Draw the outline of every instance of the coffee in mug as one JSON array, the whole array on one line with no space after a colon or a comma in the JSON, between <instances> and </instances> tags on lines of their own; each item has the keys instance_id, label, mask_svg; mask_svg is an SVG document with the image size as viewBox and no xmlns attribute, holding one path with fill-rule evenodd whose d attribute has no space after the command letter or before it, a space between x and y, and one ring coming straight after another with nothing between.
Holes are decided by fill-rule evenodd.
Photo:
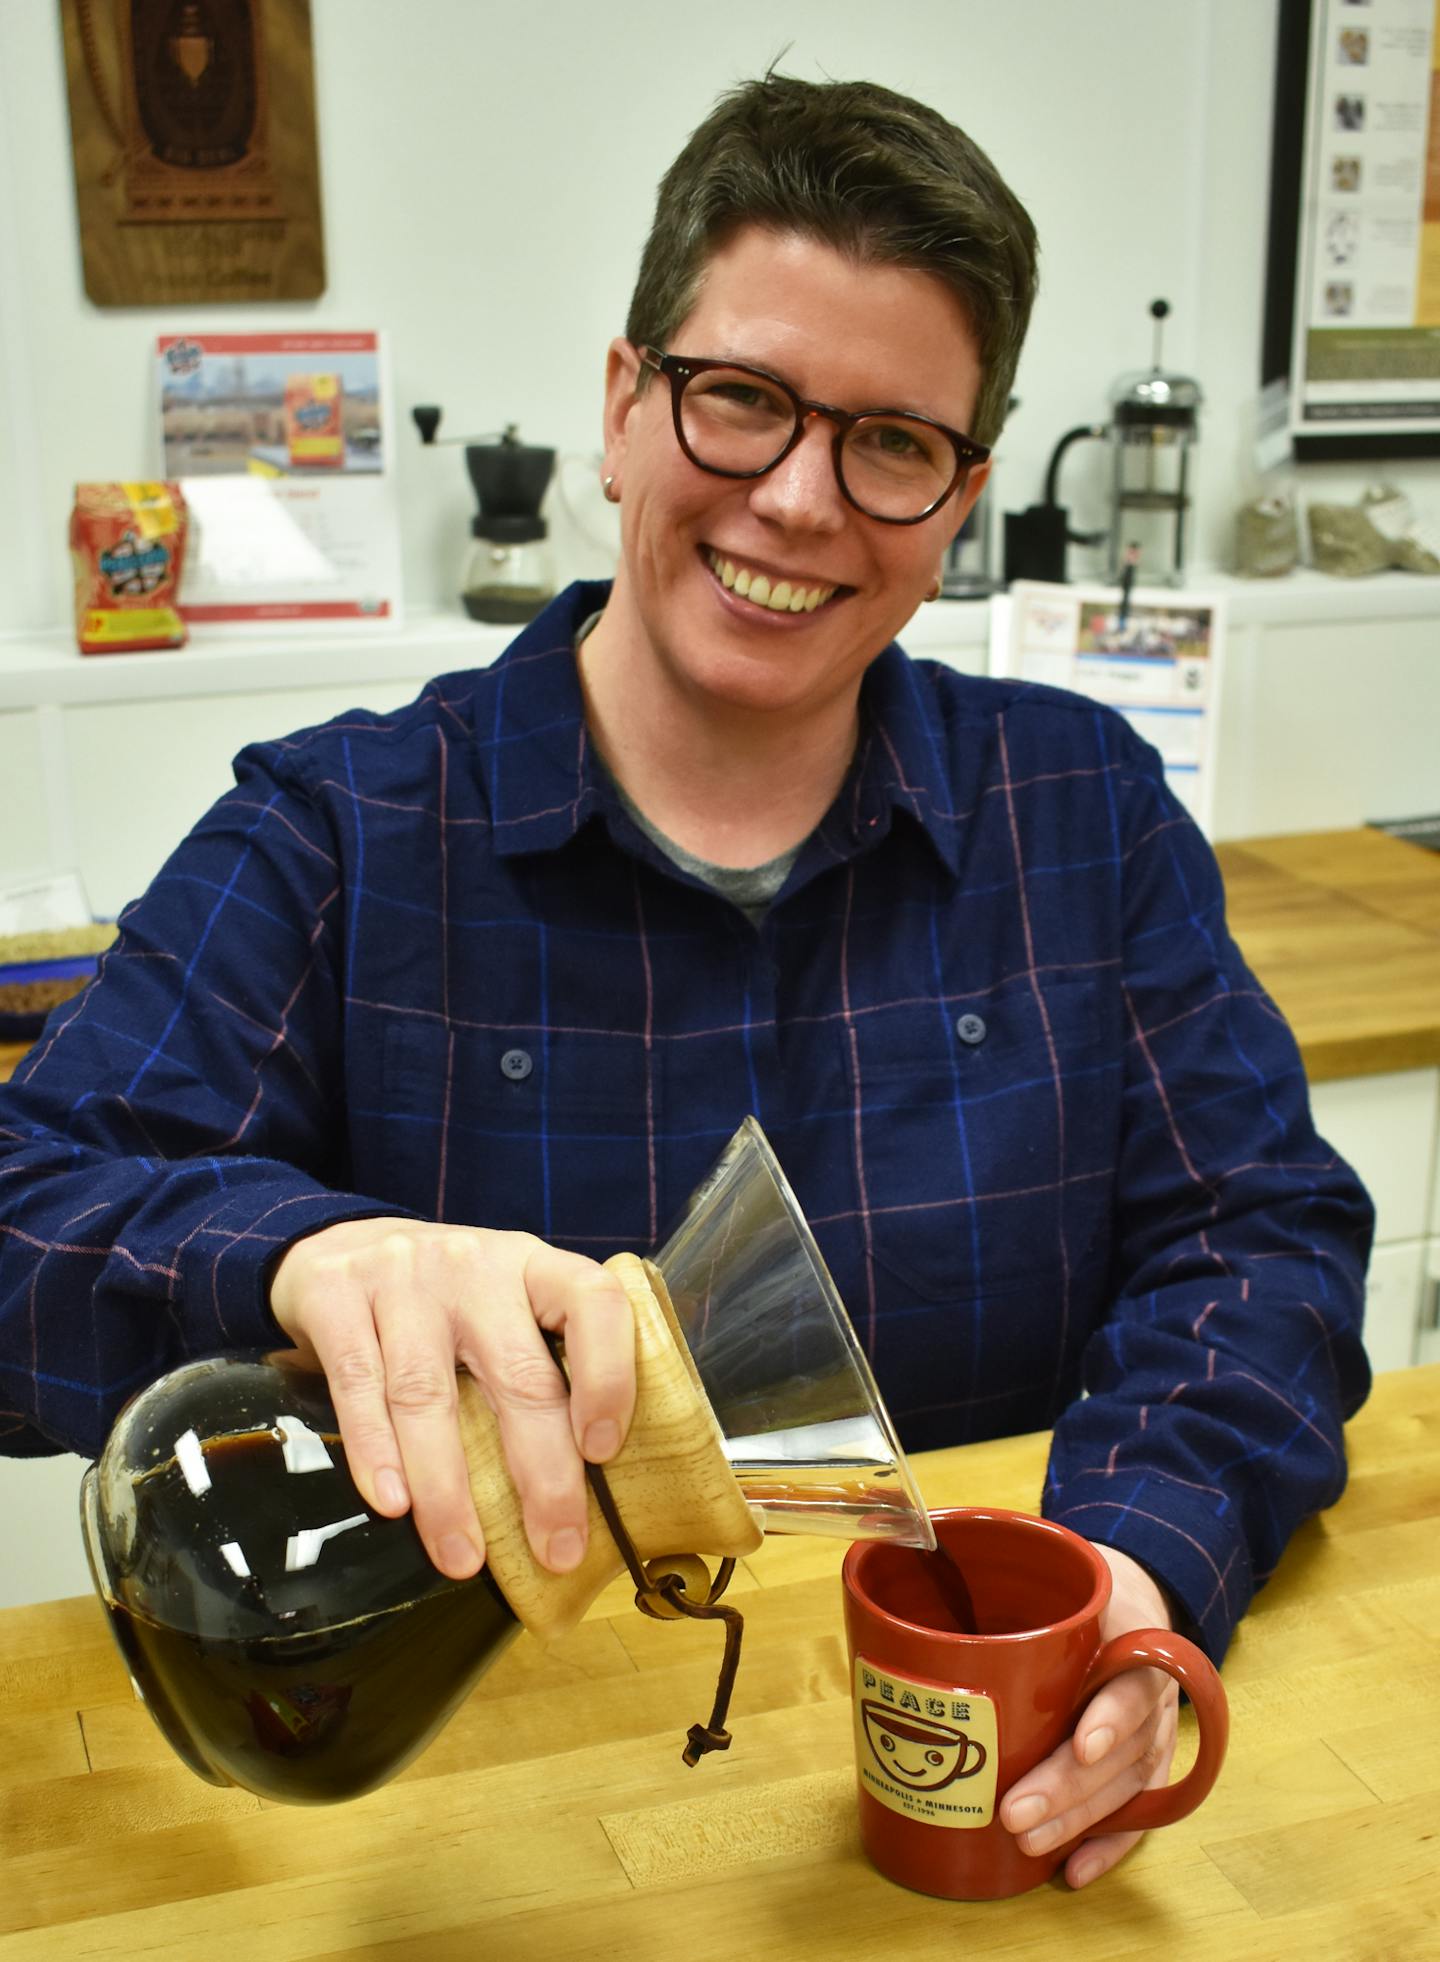
<instances>
[{"instance_id":1,"label":"coffee in mug","mask_svg":"<svg viewBox=\"0 0 1440 1962\"><path fill-rule=\"evenodd\" d=\"M1101 1686L1131 1667L1154 1666L1172 1676L1192 1700L1199 1723L1199 1755L1190 1772L1173 1786L1141 1792L1087 1832L1145 1830L1184 1818L1207 1796L1221 1767L1229 1729L1226 1699L1214 1666L1192 1643L1171 1631L1146 1628L1103 1642L1100 1622L1111 1592L1111 1571L1096 1547L1057 1523L999 1509L956 1509L931 1515L942 1551L963 1576L973 1608L973 1629L966 1631L956 1613L957 1588L938 1556L887 1543L854 1544L843 1568L862 1844L879 1872L917 1891L960 1900L1000 1898L1027 1890L1054 1875L1074 1848L1074 1839L1037 1856L1026 1853L997 1815L1011 1786L1068 1737L1088 1701Z\"/></svg>"}]
</instances>

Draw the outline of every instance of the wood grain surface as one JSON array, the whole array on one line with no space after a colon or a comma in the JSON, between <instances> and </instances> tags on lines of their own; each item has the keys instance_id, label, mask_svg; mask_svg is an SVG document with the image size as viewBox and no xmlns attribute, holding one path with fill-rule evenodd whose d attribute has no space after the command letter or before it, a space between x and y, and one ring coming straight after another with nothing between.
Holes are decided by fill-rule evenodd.
<instances>
[{"instance_id":1,"label":"wood grain surface","mask_svg":"<svg viewBox=\"0 0 1440 1962\"><path fill-rule=\"evenodd\" d=\"M1440 854L1372 829L1275 836L1220 845L1216 851L1225 877L1230 928L1251 966L1286 1015L1298 1039L1309 1077L1314 1081L1440 1065Z\"/></svg>"},{"instance_id":2,"label":"wood grain surface","mask_svg":"<svg viewBox=\"0 0 1440 1962\"><path fill-rule=\"evenodd\" d=\"M194 302L269 302L318 298L326 288L309 0L254 0L259 32L261 118L249 156L227 168L166 170L151 159L126 75L130 0L60 0L83 273L87 296L98 306L179 305ZM214 210L217 216L168 222L142 222L136 187L159 187ZM185 9L172 10L178 29ZM223 9L233 20L241 10Z\"/></svg>"},{"instance_id":3,"label":"wood grain surface","mask_svg":"<svg viewBox=\"0 0 1440 1962\"><path fill-rule=\"evenodd\" d=\"M173 1962L232 1952L270 1962L477 1962L649 1962L671 1957L846 1961L997 1956L1008 1962L1426 1962L1440 1944L1440 1366L1385 1375L1350 1428L1351 1481L1341 1503L1303 1528L1238 1634L1223 1672L1234 1715L1230 1757L1212 1796L1189 1820L1151 1835L1118 1870L1079 1896L1055 1882L1017 1900L965 1906L910 1894L877 1876L857 1849L837 1543L770 1539L737 1576L735 1597L748 1617L727 1753L688 1771L679 1760L684 1728L708 1708L719 1650L710 1630L642 1619L617 1584L580 1627L549 1651L524 1638L509 1651L426 1755L390 1787L346 1806L298 1811L204 1785L173 1759L133 1695L94 1601L69 1601L0 1613L0 1962L69 1962L136 1955ZM1036 1505L1048 1440L1038 1435L926 1455L915 1462L927 1502Z\"/></svg>"}]
</instances>

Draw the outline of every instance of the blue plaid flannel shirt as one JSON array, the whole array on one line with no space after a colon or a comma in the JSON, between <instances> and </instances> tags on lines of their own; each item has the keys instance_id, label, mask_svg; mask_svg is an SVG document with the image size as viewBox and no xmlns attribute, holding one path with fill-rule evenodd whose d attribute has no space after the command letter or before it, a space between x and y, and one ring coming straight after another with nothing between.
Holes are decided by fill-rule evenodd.
<instances>
[{"instance_id":1,"label":"blue plaid flannel shirt","mask_svg":"<svg viewBox=\"0 0 1440 1962\"><path fill-rule=\"evenodd\" d=\"M861 740L846 783L758 930L730 903L676 869L628 820L587 738L572 639L607 589L572 586L488 669L443 676L398 713L359 712L240 755L235 788L200 822L133 907L93 986L58 1012L0 1100L0 1450L96 1452L126 1395L188 1355L276 1342L265 1289L273 1260L294 1238L338 1219L385 1211L523 1229L594 1256L653 1248L745 1113L759 1117L805 1209L909 1449L1054 1426L1043 1510L1142 1561L1168 1586L1216 1655L1298 1524L1343 1489L1343 1429L1369 1384L1359 1327L1372 1211L1353 1174L1314 1133L1296 1044L1229 939L1212 853L1166 787L1157 757L1115 713L1060 691L966 677L886 648L864 678Z\"/></svg>"}]
</instances>

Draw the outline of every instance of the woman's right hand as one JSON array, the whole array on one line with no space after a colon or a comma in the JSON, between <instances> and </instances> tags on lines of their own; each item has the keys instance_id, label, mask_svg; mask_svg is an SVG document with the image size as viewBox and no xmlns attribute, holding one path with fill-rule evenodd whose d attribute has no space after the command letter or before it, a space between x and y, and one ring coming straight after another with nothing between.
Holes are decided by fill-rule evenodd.
<instances>
[{"instance_id":1,"label":"woman's right hand","mask_svg":"<svg viewBox=\"0 0 1440 1962\"><path fill-rule=\"evenodd\" d=\"M480 1569L486 1548L470 1492L457 1415L456 1367L473 1376L498 1419L507 1464L521 1500L527 1535L539 1563L556 1574L573 1570L585 1553L587 1508L583 1459L603 1464L620 1449L633 1413L635 1394L633 1320L624 1288L615 1276L587 1257L554 1248L529 1234L383 1217L336 1223L292 1243L279 1260L270 1285L270 1309L286 1335L327 1377L352 1475L367 1504L384 1516L399 1516L409 1507L432 1562L449 1577L465 1579ZM541 1330L564 1337L570 1385L547 1349Z\"/></svg>"}]
</instances>

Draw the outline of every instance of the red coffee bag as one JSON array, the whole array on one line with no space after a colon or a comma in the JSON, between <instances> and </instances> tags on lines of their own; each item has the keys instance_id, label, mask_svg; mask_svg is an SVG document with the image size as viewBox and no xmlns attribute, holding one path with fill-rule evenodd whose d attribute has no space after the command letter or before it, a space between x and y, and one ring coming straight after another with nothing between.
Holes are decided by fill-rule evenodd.
<instances>
[{"instance_id":1,"label":"red coffee bag","mask_svg":"<svg viewBox=\"0 0 1440 1962\"><path fill-rule=\"evenodd\" d=\"M188 634L177 604L186 537L187 511L179 485L173 482L78 483L70 524L69 540L75 579L76 633L82 654L180 647Z\"/></svg>"}]
</instances>

